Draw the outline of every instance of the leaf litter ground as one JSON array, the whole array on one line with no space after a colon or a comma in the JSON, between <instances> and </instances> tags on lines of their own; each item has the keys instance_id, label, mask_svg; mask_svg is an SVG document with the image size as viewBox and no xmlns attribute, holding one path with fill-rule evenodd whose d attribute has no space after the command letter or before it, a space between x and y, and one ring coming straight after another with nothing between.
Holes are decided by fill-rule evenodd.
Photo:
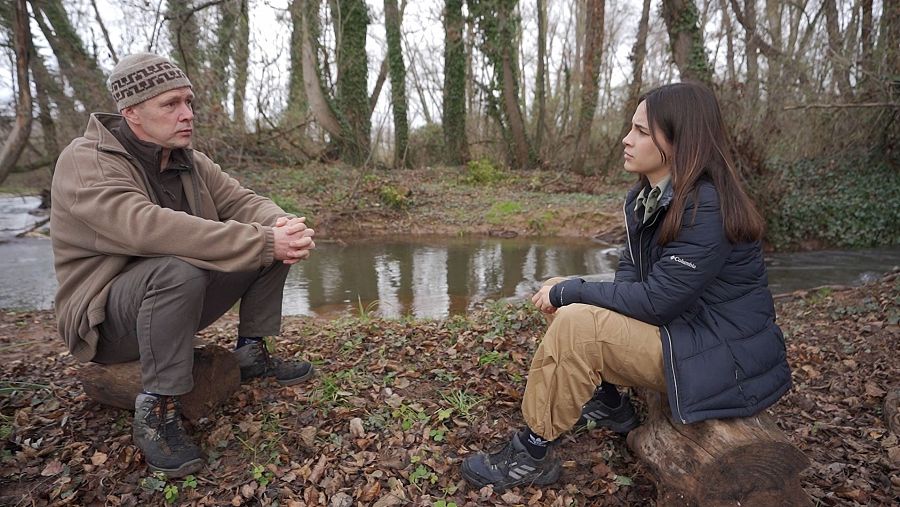
<instances>
[{"instance_id":1,"label":"leaf litter ground","mask_svg":"<svg viewBox=\"0 0 900 507\"><path fill-rule=\"evenodd\" d=\"M131 412L102 406L85 396L75 374L80 365L67 353L56 334L52 312L0 312L0 437L4 438L0 466L0 505L323 505L346 507L353 505L449 507L467 505L653 505L656 493L649 470L628 451L623 438L602 430L584 430L566 435L557 450L565 466L562 480L555 487L514 489L502 495L465 486L457 467L466 456L505 441L522 423L519 407L529 361L543 330L543 318L529 307L497 303L463 316L438 321L384 320L366 312L332 321L286 317L282 337L275 342L279 354L303 356L315 362L319 374L311 383L285 388L264 380L247 384L212 417L191 428L207 455L207 467L195 477L175 481L150 474L130 436ZM793 371L794 387L771 411L794 444L811 458L813 465L801 475L804 487L818 505L894 505L900 502L900 442L885 422L885 397L900 389L900 279L895 272L876 283L853 289L821 289L778 298L777 307ZM204 342L232 347L237 321L231 314L199 335Z\"/></svg>"}]
</instances>

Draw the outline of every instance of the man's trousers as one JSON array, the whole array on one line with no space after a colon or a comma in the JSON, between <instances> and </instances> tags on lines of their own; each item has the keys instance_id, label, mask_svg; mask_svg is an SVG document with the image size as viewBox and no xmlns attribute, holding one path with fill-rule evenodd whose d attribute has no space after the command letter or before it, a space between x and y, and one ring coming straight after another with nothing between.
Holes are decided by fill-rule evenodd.
<instances>
[{"instance_id":1,"label":"man's trousers","mask_svg":"<svg viewBox=\"0 0 900 507\"><path fill-rule=\"evenodd\" d=\"M163 395L183 395L193 389L193 340L196 333L214 322L240 299L239 336L260 337L280 334L283 288L290 267L278 261L267 267L253 272L228 273L203 270L175 257L138 258L113 280L106 306L106 318L99 328L100 336L94 362L106 364L140 360L143 388L146 392Z\"/></svg>"}]
</instances>

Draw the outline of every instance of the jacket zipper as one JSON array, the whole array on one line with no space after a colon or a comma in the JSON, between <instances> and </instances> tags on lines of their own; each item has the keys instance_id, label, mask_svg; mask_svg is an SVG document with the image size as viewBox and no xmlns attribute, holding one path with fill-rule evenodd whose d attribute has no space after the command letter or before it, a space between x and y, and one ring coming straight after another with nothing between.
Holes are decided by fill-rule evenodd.
<instances>
[{"instance_id":1,"label":"jacket zipper","mask_svg":"<svg viewBox=\"0 0 900 507\"><path fill-rule=\"evenodd\" d=\"M626 206L627 202L623 204L623 216L625 221L626 233L626 237L630 255L633 263L635 258L631 245L629 229L628 224L628 219L625 205Z\"/></svg>"},{"instance_id":2,"label":"jacket zipper","mask_svg":"<svg viewBox=\"0 0 900 507\"><path fill-rule=\"evenodd\" d=\"M680 405L680 401L678 396L677 379L675 371L674 358L671 335L667 327L663 324L663 328L667 336L667 340L669 344L669 352L675 398L677 415L683 424L687 424L681 412ZM625 219L626 235L633 262L635 258L631 246L627 215L625 206L623 203L623 214ZM641 228L639 236L639 248L638 253L641 254L643 243L642 239L644 230L648 227L654 225L658 218L659 214L657 211L652 222L646 226ZM638 263L640 278L642 282L644 281L643 264L641 256Z\"/></svg>"},{"instance_id":3,"label":"jacket zipper","mask_svg":"<svg viewBox=\"0 0 900 507\"><path fill-rule=\"evenodd\" d=\"M670 363L672 371L673 385L675 396L676 405L676 409L678 413L678 417L683 424L687 424L681 412L679 399L678 395L677 378L675 374L674 357L672 350L672 344L671 335L666 325L662 326L666 333L669 344Z\"/></svg>"}]
</instances>

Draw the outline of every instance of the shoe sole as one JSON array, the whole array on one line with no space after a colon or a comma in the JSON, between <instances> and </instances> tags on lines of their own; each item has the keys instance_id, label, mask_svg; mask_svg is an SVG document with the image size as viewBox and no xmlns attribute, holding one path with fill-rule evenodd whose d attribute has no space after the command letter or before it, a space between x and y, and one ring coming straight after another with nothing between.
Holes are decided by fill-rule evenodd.
<instances>
[{"instance_id":1,"label":"shoe sole","mask_svg":"<svg viewBox=\"0 0 900 507\"><path fill-rule=\"evenodd\" d=\"M173 469L158 467L148 462L148 467L151 471L164 473L168 478L179 478L199 472L202 468L204 464L204 460L200 458L188 461L177 468Z\"/></svg>"},{"instance_id":2,"label":"shoe sole","mask_svg":"<svg viewBox=\"0 0 900 507\"><path fill-rule=\"evenodd\" d=\"M545 486L555 483L559 480L561 473L559 468L556 468L555 473L548 475L543 474L531 481L512 484L506 487L502 487L490 482L485 481L482 477L470 470L466 461L463 461L461 468L461 474L466 481L480 489L491 484L494 488L494 491L501 494L509 488L521 486Z\"/></svg>"},{"instance_id":3,"label":"shoe sole","mask_svg":"<svg viewBox=\"0 0 900 507\"><path fill-rule=\"evenodd\" d=\"M292 379L282 381L276 379L278 383L282 386L289 386L294 385L300 383L309 379L315 375L315 369L311 364L309 371L305 374L303 376Z\"/></svg>"}]
</instances>

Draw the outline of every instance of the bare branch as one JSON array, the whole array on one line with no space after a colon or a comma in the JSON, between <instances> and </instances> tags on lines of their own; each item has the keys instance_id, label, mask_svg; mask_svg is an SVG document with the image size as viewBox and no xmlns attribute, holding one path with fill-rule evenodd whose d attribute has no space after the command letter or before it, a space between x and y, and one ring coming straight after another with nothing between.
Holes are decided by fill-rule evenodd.
<instances>
[{"instance_id":1,"label":"bare branch","mask_svg":"<svg viewBox=\"0 0 900 507\"><path fill-rule=\"evenodd\" d=\"M229 0L208 0L208 1L198 5L189 10L185 11L184 13L177 16L183 22L198 12L217 5L222 4L227 2ZM174 16L169 16L168 14L163 17L163 21L171 21L177 18Z\"/></svg>"},{"instance_id":2,"label":"bare branch","mask_svg":"<svg viewBox=\"0 0 900 507\"><path fill-rule=\"evenodd\" d=\"M119 61L108 32L103 21L101 16L97 5L96 0L91 0L91 3L94 10L96 20L99 25L103 35L112 59L117 63Z\"/></svg>"},{"instance_id":3,"label":"bare branch","mask_svg":"<svg viewBox=\"0 0 900 507\"><path fill-rule=\"evenodd\" d=\"M884 102L870 102L868 103L835 103L837 104L819 103L804 104L784 106L783 110L812 109L838 109L861 108L900 108L900 103Z\"/></svg>"}]
</instances>

